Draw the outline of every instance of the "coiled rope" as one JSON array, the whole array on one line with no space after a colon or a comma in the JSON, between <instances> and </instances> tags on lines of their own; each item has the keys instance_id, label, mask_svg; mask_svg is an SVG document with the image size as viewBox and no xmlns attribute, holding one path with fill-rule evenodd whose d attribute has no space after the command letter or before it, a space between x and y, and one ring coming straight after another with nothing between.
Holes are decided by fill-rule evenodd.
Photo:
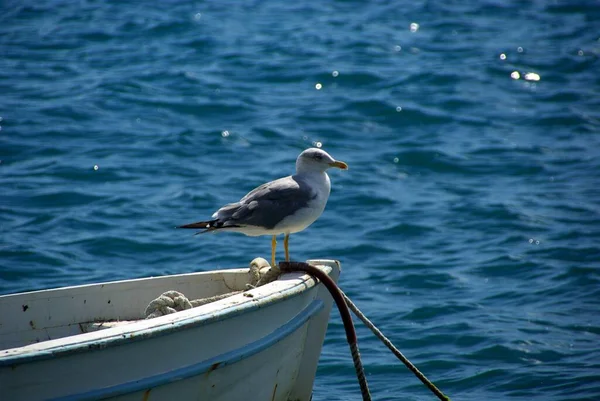
<instances>
[{"instance_id":1,"label":"coiled rope","mask_svg":"<svg viewBox=\"0 0 600 401\"><path fill-rule=\"evenodd\" d=\"M223 294L219 294L214 296L196 299L188 299L183 293L173 290L164 292L149 303L145 311L145 315L146 319L150 319L189 309L226 298L244 292L242 291L235 291ZM247 290L264 285L276 279L281 273L277 266L271 267L265 259L260 257L252 260L249 266L249 282L246 286Z\"/></svg>"},{"instance_id":2,"label":"coiled rope","mask_svg":"<svg viewBox=\"0 0 600 401\"><path fill-rule=\"evenodd\" d=\"M358 308L327 274L318 268L307 263L295 262L280 262L279 266L282 271L303 271L317 278L327 287L336 303L343 321L355 368L362 395L364 400L371 400L371 397L359 353L356 334L348 308L350 308L353 312L393 353L420 381L442 401L450 401L450 398L441 391L421 372L400 351Z\"/></svg>"}]
</instances>

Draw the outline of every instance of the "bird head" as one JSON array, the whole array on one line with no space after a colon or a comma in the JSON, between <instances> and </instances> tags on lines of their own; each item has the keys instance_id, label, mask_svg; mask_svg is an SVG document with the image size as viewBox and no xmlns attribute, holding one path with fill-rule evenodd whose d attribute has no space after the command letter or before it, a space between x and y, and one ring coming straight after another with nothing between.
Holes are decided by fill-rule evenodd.
<instances>
[{"instance_id":1,"label":"bird head","mask_svg":"<svg viewBox=\"0 0 600 401\"><path fill-rule=\"evenodd\" d=\"M298 173L305 172L325 172L328 168L335 167L344 170L348 170L348 165L344 162L336 160L326 152L318 148L309 148L302 152L298 157L296 163L296 169Z\"/></svg>"}]
</instances>

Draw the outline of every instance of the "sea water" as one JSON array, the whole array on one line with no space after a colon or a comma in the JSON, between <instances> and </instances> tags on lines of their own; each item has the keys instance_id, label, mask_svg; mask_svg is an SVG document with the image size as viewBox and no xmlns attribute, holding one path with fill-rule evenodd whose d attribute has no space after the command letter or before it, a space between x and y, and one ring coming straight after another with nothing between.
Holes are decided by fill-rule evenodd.
<instances>
[{"instance_id":1,"label":"sea water","mask_svg":"<svg viewBox=\"0 0 600 401\"><path fill-rule=\"evenodd\" d=\"M26 0L3 2L0 21L0 294L94 282L245 266L256 256L270 257L270 238L229 234L194 236L174 226L208 218L220 205L235 201L262 182L293 173L295 158L306 147L320 147L351 166L348 171L331 170L332 194L323 216L308 229L290 237L292 259L330 258L342 261L341 288L426 375L455 400L600 400L600 24L600 8L596 1L331 1L110 2L93 0L77 2ZM366 329L359 327L359 343L374 400L429 400L433 397ZM358 400L360 396L340 319L334 309L314 386L314 400Z\"/></svg>"}]
</instances>

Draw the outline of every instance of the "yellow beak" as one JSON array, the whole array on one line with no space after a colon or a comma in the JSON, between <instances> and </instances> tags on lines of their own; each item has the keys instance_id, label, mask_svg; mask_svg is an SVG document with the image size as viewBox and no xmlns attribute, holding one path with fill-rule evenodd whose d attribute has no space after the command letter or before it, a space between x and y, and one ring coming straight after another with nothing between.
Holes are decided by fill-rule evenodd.
<instances>
[{"instance_id":1,"label":"yellow beak","mask_svg":"<svg viewBox=\"0 0 600 401\"><path fill-rule=\"evenodd\" d=\"M341 161L337 161L328 164L332 167L336 167L339 168L343 170L347 170L348 169L348 165L345 162Z\"/></svg>"}]
</instances>

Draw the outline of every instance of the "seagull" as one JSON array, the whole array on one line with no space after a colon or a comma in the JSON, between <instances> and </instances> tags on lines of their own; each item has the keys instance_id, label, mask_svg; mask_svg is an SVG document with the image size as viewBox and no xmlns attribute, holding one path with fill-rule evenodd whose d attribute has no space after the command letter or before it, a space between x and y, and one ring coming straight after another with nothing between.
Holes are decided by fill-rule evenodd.
<instances>
[{"instance_id":1,"label":"seagull","mask_svg":"<svg viewBox=\"0 0 600 401\"><path fill-rule=\"evenodd\" d=\"M335 159L326 152L318 148L310 148L303 151L296 160L296 173L261 185L251 191L237 202L228 204L220 208L213 214L211 219L194 223L182 225L177 228L200 229L199 233L228 231L242 233L248 236L271 235L271 263L275 266L276 239L277 235L284 234L285 261L290 261L289 254L289 235L303 230L316 221L323 212L330 194L331 185L326 170L333 167L348 170L348 165L344 162Z\"/></svg>"}]
</instances>

